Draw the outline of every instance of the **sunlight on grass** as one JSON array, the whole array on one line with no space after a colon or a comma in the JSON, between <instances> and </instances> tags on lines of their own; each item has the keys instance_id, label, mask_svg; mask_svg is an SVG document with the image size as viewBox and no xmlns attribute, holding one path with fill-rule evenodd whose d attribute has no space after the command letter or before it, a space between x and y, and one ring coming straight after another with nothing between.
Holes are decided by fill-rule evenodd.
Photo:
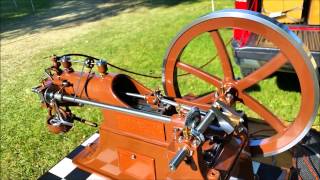
<instances>
[{"instance_id":1,"label":"sunlight on grass","mask_svg":"<svg viewBox=\"0 0 320 180\"><path fill-rule=\"evenodd\" d=\"M216 51L211 38L208 33L204 33L191 41L184 50L180 58L180 62L182 62L193 66L202 69L202 71L221 77L223 76L219 61L216 57L215 59ZM182 70L178 69L178 82L180 91L182 96L191 93L196 96L215 90L216 88L206 82L191 74L187 75L184 75L186 72ZM211 61L213 61L204 67L202 66L206 64Z\"/></svg>"},{"instance_id":2,"label":"sunlight on grass","mask_svg":"<svg viewBox=\"0 0 320 180\"><path fill-rule=\"evenodd\" d=\"M116 16L102 20L87 33L77 36L68 41L64 41L57 38L49 47L40 51L33 51L32 41L27 43L31 53L22 54L18 49L7 49L1 47L1 135L1 175L3 179L35 179L46 171L77 146L85 139L98 129L76 123L76 127L64 135L53 135L48 132L45 125L46 117L46 111L40 108L38 97L31 92L31 88L39 83L40 77L42 77L44 68L50 66L49 58L42 59L56 53L60 55L73 52L87 54L106 59L110 62L119 66L142 73L161 75L162 60L167 47L171 40L181 28L194 19L210 11L210 2L200 2L198 3L184 3L167 7L157 6L150 8L141 6L132 11L128 11ZM102 120L100 110L96 108L73 108L75 114L98 123ZM161 80L154 80L133 76L151 88L162 87ZM119 71L110 68L111 73ZM3 55L3 50L7 51Z\"/></svg>"}]
</instances>

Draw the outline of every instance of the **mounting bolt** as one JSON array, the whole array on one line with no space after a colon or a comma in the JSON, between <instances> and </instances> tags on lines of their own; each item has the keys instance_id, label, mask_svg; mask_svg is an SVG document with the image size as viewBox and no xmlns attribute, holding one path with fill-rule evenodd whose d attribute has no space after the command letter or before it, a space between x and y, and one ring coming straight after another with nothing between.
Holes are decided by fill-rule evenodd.
<instances>
[{"instance_id":1,"label":"mounting bolt","mask_svg":"<svg viewBox=\"0 0 320 180\"><path fill-rule=\"evenodd\" d=\"M192 141L192 146L195 148L199 146L201 143L199 140L195 139Z\"/></svg>"},{"instance_id":2,"label":"mounting bolt","mask_svg":"<svg viewBox=\"0 0 320 180\"><path fill-rule=\"evenodd\" d=\"M137 159L136 158L136 155L134 154L132 154L130 158L133 160Z\"/></svg>"},{"instance_id":3,"label":"mounting bolt","mask_svg":"<svg viewBox=\"0 0 320 180\"><path fill-rule=\"evenodd\" d=\"M214 169L210 169L207 174L207 178L210 180L211 179L220 179L220 172L219 171Z\"/></svg>"}]
</instances>

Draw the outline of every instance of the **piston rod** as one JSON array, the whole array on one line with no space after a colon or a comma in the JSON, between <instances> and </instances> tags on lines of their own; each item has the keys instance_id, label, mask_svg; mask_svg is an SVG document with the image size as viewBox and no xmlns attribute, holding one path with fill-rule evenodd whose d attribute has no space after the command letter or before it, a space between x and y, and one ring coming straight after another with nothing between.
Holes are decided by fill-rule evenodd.
<instances>
[{"instance_id":1,"label":"piston rod","mask_svg":"<svg viewBox=\"0 0 320 180\"><path fill-rule=\"evenodd\" d=\"M82 99L61 94L62 93L50 93L50 97L57 100L58 101L64 101L81 104L85 105L89 105L102 108L104 109L111 110L128 114L132 115L146 118L166 123L171 121L170 117L159 115L154 113L139 111L139 110L122 107L111 105L93 101Z\"/></svg>"}]
</instances>

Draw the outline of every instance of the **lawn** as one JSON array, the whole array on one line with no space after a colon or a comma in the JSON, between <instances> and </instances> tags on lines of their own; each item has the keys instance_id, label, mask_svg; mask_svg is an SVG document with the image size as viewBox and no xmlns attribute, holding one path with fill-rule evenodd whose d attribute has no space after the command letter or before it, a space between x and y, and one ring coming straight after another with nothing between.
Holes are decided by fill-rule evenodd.
<instances>
[{"instance_id":1,"label":"lawn","mask_svg":"<svg viewBox=\"0 0 320 180\"><path fill-rule=\"evenodd\" d=\"M181 3L163 3L167 1L148 1L150 2L126 9L112 16L109 16L87 26L77 29L68 29L51 33L50 39L47 34L41 39L34 38L23 45L6 45L1 48L1 179L35 179L46 171L98 129L78 124L69 133L61 135L50 134L45 127L46 111L40 108L39 100L37 96L31 92L31 88L38 84L44 69L50 65L49 58L43 58L55 54L59 55L67 53L82 53L106 59L113 64L146 74L161 75L162 69L162 60L171 40L182 28L193 20L211 11L210 1L188 1ZM289 120L295 116L299 106L299 93L292 91L286 91L279 89L276 85L277 77L273 77L259 83L260 90L249 92L284 119ZM191 59L197 59L196 65L200 65L214 56L215 49L210 50L210 43L205 35L198 38L186 50L184 57L187 62L194 63ZM181 87L184 93L190 92L201 93L210 88L207 84L187 76L178 80L184 82ZM75 108L74 112L79 116L97 122L101 121L100 110L90 107L79 109ZM150 79L133 76L150 88L162 87L161 79ZM227 1L216 1L216 9L221 9L233 7L233 0ZM219 73L219 69L216 60L212 66L207 66L204 70ZM228 29L222 32L225 42L231 38L233 32ZM319 112L314 127L319 128L320 118ZM240 71L234 65L236 74L240 77ZM110 72L118 72L111 68ZM252 116L256 115L252 112L248 112Z\"/></svg>"}]
</instances>

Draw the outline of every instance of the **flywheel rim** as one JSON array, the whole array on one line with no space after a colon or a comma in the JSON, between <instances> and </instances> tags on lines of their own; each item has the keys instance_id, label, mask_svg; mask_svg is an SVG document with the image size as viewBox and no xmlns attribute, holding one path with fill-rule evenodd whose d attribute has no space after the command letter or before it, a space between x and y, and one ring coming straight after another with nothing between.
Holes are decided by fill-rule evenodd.
<instances>
[{"instance_id":1,"label":"flywheel rim","mask_svg":"<svg viewBox=\"0 0 320 180\"><path fill-rule=\"evenodd\" d=\"M177 66L183 66L178 59L186 46L196 37L202 33L206 32L217 31L223 28L233 27L247 29L253 32L266 29L264 36L274 40L276 45L282 51L279 51L279 60L274 62L278 62L282 59L287 58L286 62L290 62L296 71L299 78L301 89L301 100L300 109L293 123L282 131L274 136L261 140L250 140L250 145L257 155L268 156L282 152L290 148L302 139L311 127L318 111L319 101L319 84L318 75L316 71L315 62L310 53L302 44L301 40L285 26L259 13L245 10L223 10L202 17L196 20L181 31L172 42L167 51L163 63L162 80L165 92L168 96L181 97L176 74ZM241 92L239 96L243 98L247 99L247 103L252 100L243 92L247 84L233 79L234 86L238 86ZM254 25L257 27L242 27L246 25ZM297 51L288 53L290 48ZM301 81L304 79L311 80L312 82ZM301 119L303 117L308 117L308 121ZM169 67L168 63L174 64L173 67ZM281 40L276 40L277 36ZM299 133L293 131L297 129ZM209 27L217 27L212 29ZM282 64L278 63L279 67ZM222 26L228 24L228 26ZM254 83L258 83L260 80Z\"/></svg>"}]
</instances>

